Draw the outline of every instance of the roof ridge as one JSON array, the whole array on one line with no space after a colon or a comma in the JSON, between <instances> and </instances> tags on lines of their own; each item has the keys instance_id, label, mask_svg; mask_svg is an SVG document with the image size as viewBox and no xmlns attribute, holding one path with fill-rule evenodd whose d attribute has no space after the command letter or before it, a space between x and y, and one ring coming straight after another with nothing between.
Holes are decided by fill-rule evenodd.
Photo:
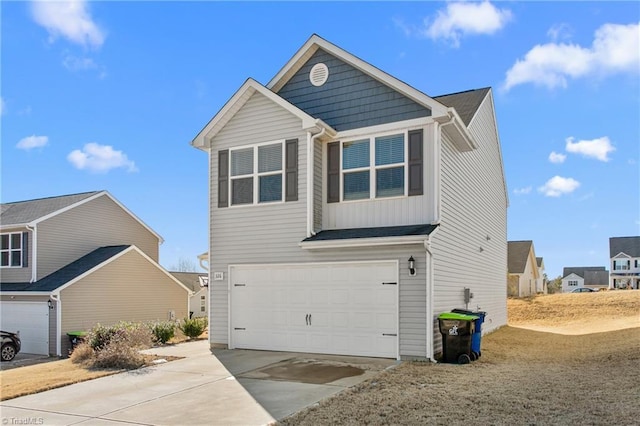
<instances>
[{"instance_id":1,"label":"roof ridge","mask_svg":"<svg viewBox=\"0 0 640 426\"><path fill-rule=\"evenodd\" d=\"M29 202L38 201L48 200L58 198L62 198L88 194L96 194L102 192L106 192L106 190L98 190L96 191L89 191L77 193L61 195L56 196L52 196L23 200L8 202L0 203L3 205L12 205Z\"/></svg>"}]
</instances>

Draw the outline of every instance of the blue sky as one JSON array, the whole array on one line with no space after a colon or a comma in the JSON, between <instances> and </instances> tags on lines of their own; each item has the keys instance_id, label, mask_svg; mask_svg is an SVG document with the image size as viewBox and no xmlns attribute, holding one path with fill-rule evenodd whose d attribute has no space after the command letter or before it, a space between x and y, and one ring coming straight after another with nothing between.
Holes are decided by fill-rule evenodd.
<instances>
[{"instance_id":1,"label":"blue sky","mask_svg":"<svg viewBox=\"0 0 640 426\"><path fill-rule=\"evenodd\" d=\"M1 201L5 202L106 189L166 239L161 248L161 265L170 268L207 250L207 156L188 144L249 76L266 85L313 32L429 95L433 96L489 86L493 88L510 202L508 221L508 240L533 240L537 256L543 256L550 279L560 275L564 266L608 266L608 239L612 236L640 235L640 5L635 2L239 2L1 2Z\"/></svg>"}]
</instances>

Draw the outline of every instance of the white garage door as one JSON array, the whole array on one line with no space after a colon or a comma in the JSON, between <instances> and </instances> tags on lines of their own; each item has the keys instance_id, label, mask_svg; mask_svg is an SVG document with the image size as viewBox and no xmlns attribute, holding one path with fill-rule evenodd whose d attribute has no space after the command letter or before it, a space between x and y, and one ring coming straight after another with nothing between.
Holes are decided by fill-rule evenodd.
<instances>
[{"instance_id":1,"label":"white garage door","mask_svg":"<svg viewBox=\"0 0 640 426\"><path fill-rule=\"evenodd\" d=\"M231 303L230 348L238 348L398 358L398 261L372 262L318 264L236 266L230 268Z\"/></svg>"},{"instance_id":2,"label":"white garage door","mask_svg":"<svg viewBox=\"0 0 640 426\"><path fill-rule=\"evenodd\" d=\"M20 332L21 344L21 353L42 354L46 355L49 354L49 310L47 302L19 302L3 301L0 306L1 308L1 319L0 326L3 331Z\"/></svg>"}]
</instances>

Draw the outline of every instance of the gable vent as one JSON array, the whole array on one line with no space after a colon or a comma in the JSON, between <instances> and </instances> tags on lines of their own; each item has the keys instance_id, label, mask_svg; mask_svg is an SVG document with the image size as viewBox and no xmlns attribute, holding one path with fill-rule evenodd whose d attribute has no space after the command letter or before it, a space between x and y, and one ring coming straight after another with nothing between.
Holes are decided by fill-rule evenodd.
<instances>
[{"instance_id":1,"label":"gable vent","mask_svg":"<svg viewBox=\"0 0 640 426\"><path fill-rule=\"evenodd\" d=\"M313 66L310 72L309 77L311 84L317 87L323 85L327 80L329 75L329 71L327 66L323 63L318 63Z\"/></svg>"}]
</instances>

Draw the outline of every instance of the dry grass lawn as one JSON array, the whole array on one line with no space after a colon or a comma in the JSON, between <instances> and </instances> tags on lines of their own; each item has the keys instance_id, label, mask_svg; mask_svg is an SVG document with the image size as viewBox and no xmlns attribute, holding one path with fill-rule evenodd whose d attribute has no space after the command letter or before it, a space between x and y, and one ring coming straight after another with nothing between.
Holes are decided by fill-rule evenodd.
<instances>
[{"instance_id":1,"label":"dry grass lawn","mask_svg":"<svg viewBox=\"0 0 640 426\"><path fill-rule=\"evenodd\" d=\"M407 362L394 369L383 372L377 377L282 421L283 425L592 425L638 425L640 411L640 291L613 291L601 293L548 295L524 300L508 300L510 325L482 338L482 358L468 365L436 364L424 362ZM595 332L603 328L611 329L621 324L635 327L611 331ZM546 332L528 330L521 326L546 328Z\"/></svg>"},{"instance_id":2,"label":"dry grass lawn","mask_svg":"<svg viewBox=\"0 0 640 426\"><path fill-rule=\"evenodd\" d=\"M0 371L0 379L1 391L0 400L6 400L84 381L116 373L120 370L91 370L72 363L70 359L65 359Z\"/></svg>"}]
</instances>

